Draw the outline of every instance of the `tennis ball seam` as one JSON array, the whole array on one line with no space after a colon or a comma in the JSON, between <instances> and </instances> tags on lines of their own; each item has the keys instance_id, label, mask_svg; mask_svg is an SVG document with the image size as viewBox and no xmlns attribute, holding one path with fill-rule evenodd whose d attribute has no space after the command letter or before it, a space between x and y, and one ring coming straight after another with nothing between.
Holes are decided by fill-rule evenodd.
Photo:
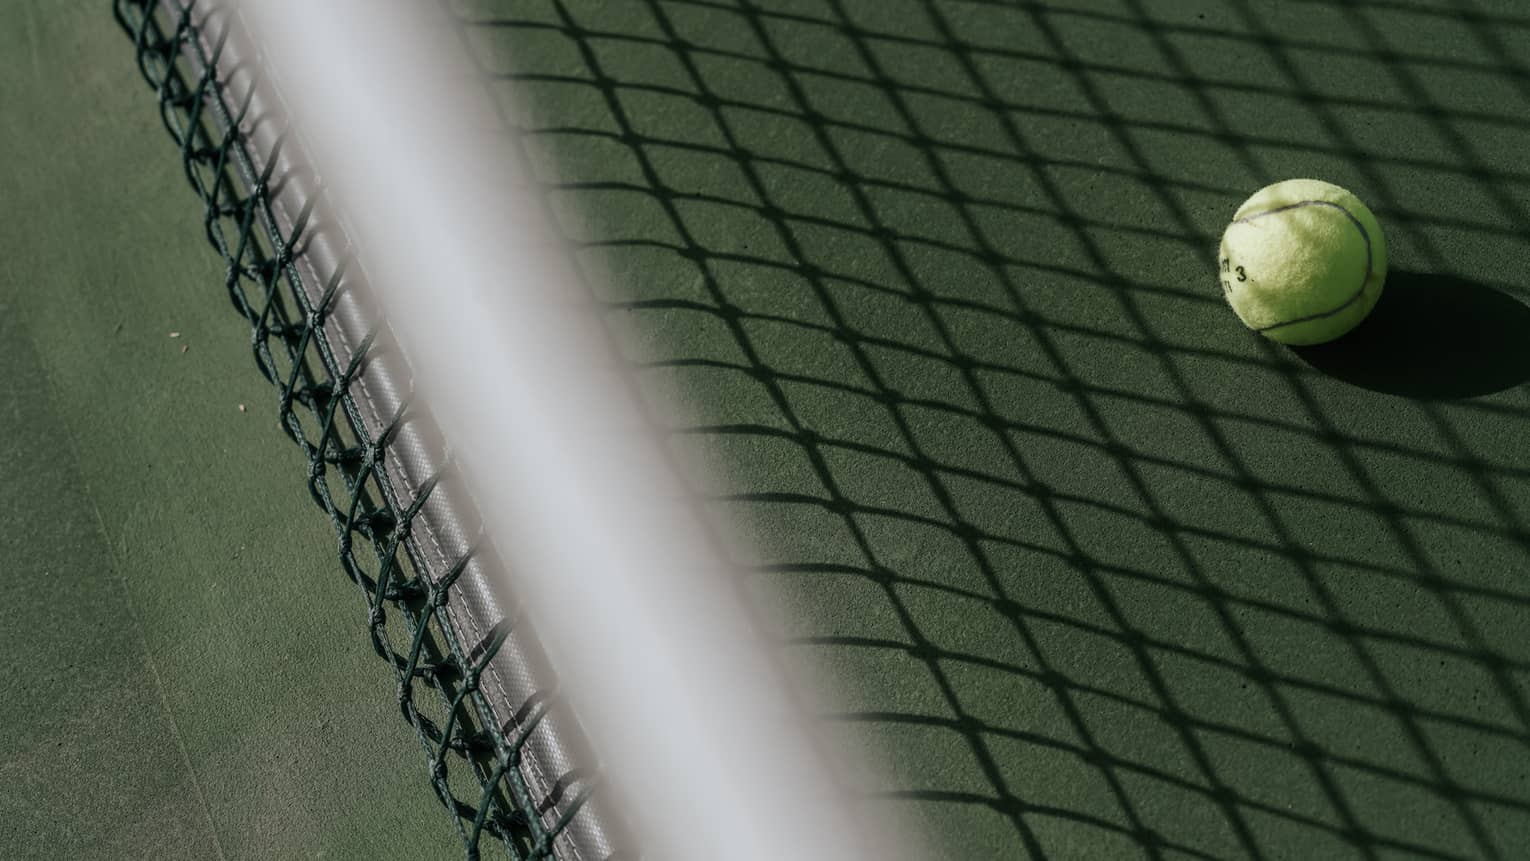
<instances>
[{"instance_id":1,"label":"tennis ball seam","mask_svg":"<svg viewBox=\"0 0 1530 861\"><path fill-rule=\"evenodd\" d=\"M1369 232L1358 218L1345 207L1333 201L1319 200L1303 200L1244 216L1235 218L1232 224L1247 224L1257 219L1309 206L1326 206L1340 211L1358 231L1365 245L1366 261L1365 273L1358 289L1341 304L1329 310L1272 324L1254 330L1262 334L1281 328L1328 318L1340 313L1361 299L1374 274L1373 244Z\"/></svg>"}]
</instances>

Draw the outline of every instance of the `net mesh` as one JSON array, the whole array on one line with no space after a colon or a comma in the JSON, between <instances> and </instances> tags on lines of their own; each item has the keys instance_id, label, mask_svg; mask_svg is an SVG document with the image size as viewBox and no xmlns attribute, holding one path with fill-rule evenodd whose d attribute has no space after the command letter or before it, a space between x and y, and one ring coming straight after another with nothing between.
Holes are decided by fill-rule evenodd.
<instances>
[{"instance_id":1,"label":"net mesh","mask_svg":"<svg viewBox=\"0 0 1530 861\"><path fill-rule=\"evenodd\" d=\"M386 328L370 321L356 338L337 330L334 317L356 287L343 251L325 265L308 252L308 244L319 231L338 232L319 223L324 206L318 190L284 208L276 199L312 179L278 168L284 138L278 133L269 151L256 154L248 130L275 119L251 115L252 99L232 95L229 76L257 72L219 68L227 34L192 4L117 0L114 13L136 47L138 67L156 94L165 126L181 152L187 179L203 206L207 240L227 265L224 289L249 328L255 364L274 388L277 422L306 460L308 490L335 530L341 569L360 589L371 646L394 672L399 706L424 751L430 785L452 815L466 857L477 858L485 847L497 846L513 859L551 858L560 837L585 800L586 790L565 784L566 797L551 798L528 782L527 745L546 711L537 698L510 704L516 713L508 716L484 694L486 675L513 630L513 616L468 639L450 613L464 572L488 554L470 533L463 550L432 565L426 558L443 544L420 534L423 514L452 472L447 450L433 451L437 469L407 487L390 470L402 435L428 419L413 414L402 397L381 417L359 385L369 366L384 360L392 349Z\"/></svg>"}]
</instances>

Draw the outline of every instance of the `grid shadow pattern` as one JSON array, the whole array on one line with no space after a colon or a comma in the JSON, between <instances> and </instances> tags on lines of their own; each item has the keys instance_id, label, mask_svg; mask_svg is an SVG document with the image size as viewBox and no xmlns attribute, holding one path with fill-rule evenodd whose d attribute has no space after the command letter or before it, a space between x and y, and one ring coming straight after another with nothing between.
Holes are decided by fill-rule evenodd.
<instances>
[{"instance_id":1,"label":"grid shadow pattern","mask_svg":"<svg viewBox=\"0 0 1530 861\"><path fill-rule=\"evenodd\" d=\"M437 439L426 418L409 409L406 396L386 415L374 415L378 402L363 390L368 370L395 353L386 327L372 319L363 337L350 338L334 325L337 309L365 288L346 269L348 249L321 271L309 249L316 235L344 236L325 222L322 191L295 201L282 197L316 185L311 176L280 168L284 135L266 152L256 152L252 130L281 121L252 112L252 99L235 96L229 79L259 74L253 67L220 68L228 30L196 3L114 0L114 13L135 44L139 69L156 93L164 124L181 152L187 179L204 206L206 238L227 265L224 287L249 329L255 364L274 388L278 425L302 452L312 499L334 526L342 570L360 589L371 646L393 671L399 708L422 746L431 787L449 811L466 858L477 858L487 849L511 859L551 858L562 832L588 796L577 775L559 777L564 798L548 799L527 784L529 741L546 716L552 692L540 692L506 716L485 695L494 662L521 621L513 611L486 630L468 631L451 613L465 570L500 564L479 540L481 529L475 522L457 524L467 535L460 552L421 526L430 507L451 491L455 474L444 446L430 454L440 469L405 487L389 467L401 457L401 439ZM378 729L386 740L394 728Z\"/></svg>"},{"instance_id":2,"label":"grid shadow pattern","mask_svg":"<svg viewBox=\"0 0 1530 861\"><path fill-rule=\"evenodd\" d=\"M949 857L1515 858L1530 842L1530 547L1525 279L1530 208L1530 17L1513 4L1474 0L1318 2L1095 0L628 0L453 0L473 52L525 133L552 206L647 385L680 399L675 445L717 468L704 489L752 533L751 586L795 608L780 635L804 660L828 667L842 699L827 718L846 747L890 757L888 772L857 787L930 832ZM1221 301L1211 257L1222 223L1254 187L1308 174L1353 187L1387 226L1395 271L1374 318L1342 344L1296 353L1241 331Z\"/></svg>"}]
</instances>

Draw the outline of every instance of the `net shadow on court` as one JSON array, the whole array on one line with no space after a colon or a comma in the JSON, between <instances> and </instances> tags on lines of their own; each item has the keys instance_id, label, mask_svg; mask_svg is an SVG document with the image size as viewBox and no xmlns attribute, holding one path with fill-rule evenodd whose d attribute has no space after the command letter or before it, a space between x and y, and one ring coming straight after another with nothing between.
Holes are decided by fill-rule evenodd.
<instances>
[{"instance_id":1,"label":"net shadow on court","mask_svg":"<svg viewBox=\"0 0 1530 861\"><path fill-rule=\"evenodd\" d=\"M1523 277L1530 178L1515 155L1528 143L1530 17L1466 4L1200 4L1024 2L643 2L614 6L550 0L534 3L454 2L479 61L526 110L531 156L646 382L690 409L670 417L678 448L717 467L705 489L752 533L756 587L795 608L780 634L803 659L829 666L842 708L829 716L845 744L891 756L889 774L862 789L932 831L953 856L1031 855L1507 857L1530 838L1530 656L1519 633L1530 604L1526 496ZM1224 219L1252 188L1306 174L1351 186L1387 225L1398 276L1367 336L1404 355L1407 329L1463 293L1497 328L1453 371L1412 353L1420 373L1366 367L1351 345L1293 354L1239 330L1218 296L1209 258Z\"/></svg>"}]
</instances>

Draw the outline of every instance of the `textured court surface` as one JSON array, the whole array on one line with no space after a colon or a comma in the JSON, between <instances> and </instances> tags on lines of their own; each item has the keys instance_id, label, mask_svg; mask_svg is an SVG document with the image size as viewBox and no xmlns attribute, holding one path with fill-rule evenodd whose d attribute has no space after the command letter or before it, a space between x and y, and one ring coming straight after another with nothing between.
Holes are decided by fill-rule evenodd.
<instances>
[{"instance_id":1,"label":"textured court surface","mask_svg":"<svg viewBox=\"0 0 1530 861\"><path fill-rule=\"evenodd\" d=\"M484 65L520 86L571 233L599 246L590 258L614 275L613 306L647 335L631 347L653 382L690 396L685 439L731 475L716 492L755 528L764 573L757 580L798 600L789 635L800 653L833 669L850 698L836 713L846 736L894 755L887 805L927 822L954 858L1045 852L1059 856L1507 856L1530 840L1527 674L1526 391L1525 237L1529 19L1506 4L1186 2L812 3L466 3ZM1353 188L1388 225L1396 275L1373 324L1347 344L1296 355L1249 335L1221 303L1210 258L1223 224L1248 192L1280 177L1317 175Z\"/></svg>"},{"instance_id":2,"label":"textured court surface","mask_svg":"<svg viewBox=\"0 0 1530 861\"><path fill-rule=\"evenodd\" d=\"M455 3L474 55L530 108L534 152L568 233L580 239L650 384L685 398L677 442L723 471L709 489L745 522L758 550L756 586L792 607L791 649L836 677L845 701L825 708L844 743L890 758L885 783L863 788L925 828L949 857L1511 857L1530 841L1530 469L1526 462L1530 213L1530 15L1511 2L1147 2L671 2L569 3ZM206 857L214 839L227 857L452 849L381 668L372 665L322 521L310 509L225 300L177 168L108 14L44 12L0 28L0 201L0 357L3 472L4 561L12 592L0 638L28 669L1 676L0 777L0 844ZM1371 324L1334 347L1293 353L1250 336L1221 303L1210 259L1225 219L1253 188L1308 174L1354 189L1386 226L1395 274Z\"/></svg>"},{"instance_id":3,"label":"textured court surface","mask_svg":"<svg viewBox=\"0 0 1530 861\"><path fill-rule=\"evenodd\" d=\"M355 592L334 564L334 535L308 498L294 450L275 425L272 390L253 370L245 327L219 292L223 276L201 234L201 217L132 60L131 47L102 4L30 4L0 25L0 201L0 532L0 571L7 593L0 616L0 854L15 858L451 857L451 825L424 782L420 752L392 699L390 681L366 641Z\"/></svg>"}]
</instances>

